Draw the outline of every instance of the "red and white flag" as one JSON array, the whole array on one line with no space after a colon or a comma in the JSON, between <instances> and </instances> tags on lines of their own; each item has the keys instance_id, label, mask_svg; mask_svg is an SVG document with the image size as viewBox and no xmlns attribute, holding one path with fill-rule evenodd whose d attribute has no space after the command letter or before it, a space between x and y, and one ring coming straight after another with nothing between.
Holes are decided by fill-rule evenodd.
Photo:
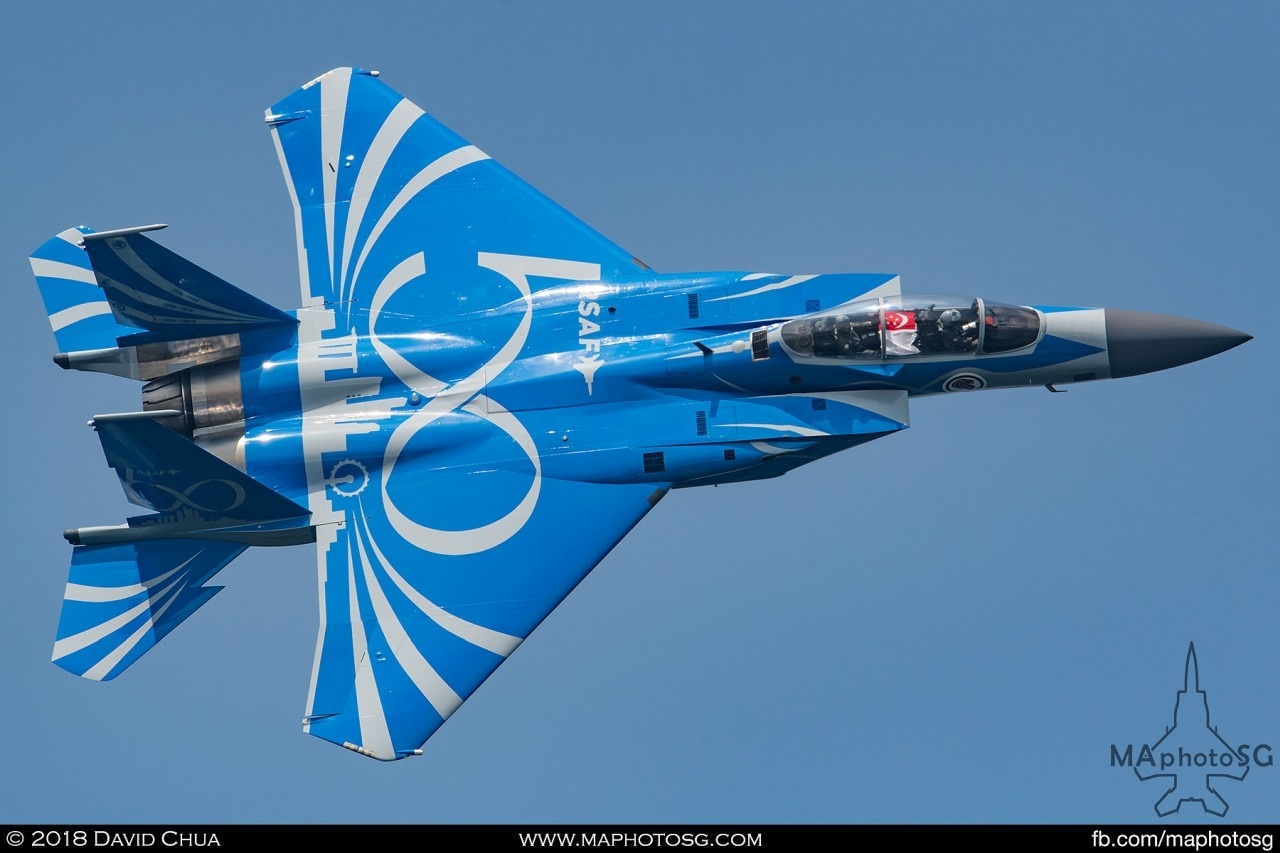
<instances>
[{"instance_id":1,"label":"red and white flag","mask_svg":"<svg viewBox=\"0 0 1280 853\"><path fill-rule=\"evenodd\" d=\"M887 309L884 315L886 333L885 338L885 349L886 355L907 355L916 354L920 351L914 344L916 337L916 325L914 312L907 310L895 310Z\"/></svg>"}]
</instances>

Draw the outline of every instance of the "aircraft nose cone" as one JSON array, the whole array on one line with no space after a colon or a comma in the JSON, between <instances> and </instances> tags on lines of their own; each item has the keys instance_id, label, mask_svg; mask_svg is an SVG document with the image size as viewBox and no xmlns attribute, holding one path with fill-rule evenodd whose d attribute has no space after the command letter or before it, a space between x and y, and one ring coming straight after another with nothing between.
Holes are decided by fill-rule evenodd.
<instances>
[{"instance_id":1,"label":"aircraft nose cone","mask_svg":"<svg viewBox=\"0 0 1280 853\"><path fill-rule=\"evenodd\" d=\"M1105 328L1112 377L1117 378L1149 373L1185 364L1212 356L1251 340L1251 335L1226 327L1201 321L1157 314L1107 308L1105 312Z\"/></svg>"}]
</instances>

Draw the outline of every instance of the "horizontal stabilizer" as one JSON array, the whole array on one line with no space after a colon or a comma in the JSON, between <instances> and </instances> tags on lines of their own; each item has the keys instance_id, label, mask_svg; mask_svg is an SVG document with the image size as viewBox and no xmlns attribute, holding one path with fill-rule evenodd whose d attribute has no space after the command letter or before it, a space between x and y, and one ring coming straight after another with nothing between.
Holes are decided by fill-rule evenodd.
<instances>
[{"instance_id":1,"label":"horizontal stabilizer","mask_svg":"<svg viewBox=\"0 0 1280 853\"><path fill-rule=\"evenodd\" d=\"M108 465L114 469L130 502L154 510L167 522L189 519L193 527L218 526L291 518L308 515L306 509L152 419L143 417L105 415L96 417L92 423L99 436Z\"/></svg>"},{"instance_id":2,"label":"horizontal stabilizer","mask_svg":"<svg viewBox=\"0 0 1280 853\"><path fill-rule=\"evenodd\" d=\"M114 545L83 546L74 548L52 660L58 667L88 679L100 681L115 678L174 628L223 588L202 585L243 551L244 545L224 542L165 539Z\"/></svg>"},{"instance_id":3,"label":"horizontal stabilizer","mask_svg":"<svg viewBox=\"0 0 1280 853\"><path fill-rule=\"evenodd\" d=\"M247 328L296 323L292 317L152 241L140 232L155 226L83 235L83 245L97 282L106 294L116 322L150 332L146 340L176 340L241 331Z\"/></svg>"},{"instance_id":4,"label":"horizontal stabilizer","mask_svg":"<svg viewBox=\"0 0 1280 853\"><path fill-rule=\"evenodd\" d=\"M87 254L81 245L82 238L91 230L87 228L71 228L60 233L37 248L30 258L30 263L48 315L58 348L63 353L69 353L115 349L119 338L137 331L132 328L119 324L114 317L105 292L99 287Z\"/></svg>"}]
</instances>

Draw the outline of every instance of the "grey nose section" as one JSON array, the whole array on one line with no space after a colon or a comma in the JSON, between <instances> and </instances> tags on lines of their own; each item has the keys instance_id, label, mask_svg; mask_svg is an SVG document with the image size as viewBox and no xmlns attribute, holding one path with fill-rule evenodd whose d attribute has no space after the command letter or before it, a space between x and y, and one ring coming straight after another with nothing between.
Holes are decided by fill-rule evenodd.
<instances>
[{"instance_id":1,"label":"grey nose section","mask_svg":"<svg viewBox=\"0 0 1280 853\"><path fill-rule=\"evenodd\" d=\"M1105 327L1112 378L1132 376L1171 368L1215 355L1251 340L1251 335L1226 327L1201 321L1157 314L1107 308L1105 312Z\"/></svg>"}]
</instances>

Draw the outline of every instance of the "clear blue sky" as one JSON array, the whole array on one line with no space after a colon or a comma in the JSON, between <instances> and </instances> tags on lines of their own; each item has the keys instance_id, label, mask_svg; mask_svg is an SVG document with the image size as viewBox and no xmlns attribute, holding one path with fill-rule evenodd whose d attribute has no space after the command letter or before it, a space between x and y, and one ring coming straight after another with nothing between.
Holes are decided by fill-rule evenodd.
<instances>
[{"instance_id":1,"label":"clear blue sky","mask_svg":"<svg viewBox=\"0 0 1280 853\"><path fill-rule=\"evenodd\" d=\"M0 25L4 87L0 269L10 294L3 439L17 470L4 503L8 542L0 620L5 745L0 763L0 820L30 822L645 822L1130 822L1152 820L1163 785L1109 765L1110 744L1153 742L1170 725L1188 642L1195 641L1213 720L1229 742L1280 744L1276 449L1280 236L1280 7L1273 3L250 3L11 4ZM300 732L317 622L314 553L305 548L249 552L219 576L228 589L116 682L84 683L48 663L71 549L59 537L64 527L120 521L129 509L85 420L138 406L138 387L124 379L62 371L25 257L48 236L76 223L108 228L167 221L163 244L284 309L299 301L291 209L261 111L305 81L340 64L381 69L387 82L656 269L901 273L906 293L960 293L1016 303L1110 306L1205 318L1257 336L1242 348L1168 373L1084 386L964 395L916 403L911 430L768 482L675 493L652 513L442 729L419 758L382 766ZM1280 764L1220 784L1231 822L1280 820ZM1192 803L1167 824L1207 819Z\"/></svg>"}]
</instances>

